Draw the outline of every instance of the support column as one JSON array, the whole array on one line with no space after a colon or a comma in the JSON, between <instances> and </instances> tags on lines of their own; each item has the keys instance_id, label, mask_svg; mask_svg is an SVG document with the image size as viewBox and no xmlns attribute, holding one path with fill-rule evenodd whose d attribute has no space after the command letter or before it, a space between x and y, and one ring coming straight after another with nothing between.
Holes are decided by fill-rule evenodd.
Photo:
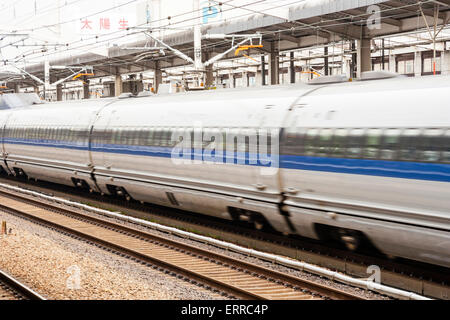
<instances>
[{"instance_id":1,"label":"support column","mask_svg":"<svg viewBox=\"0 0 450 320\"><path fill-rule=\"evenodd\" d=\"M215 85L217 88L222 87L222 84L221 79L219 73L219 71L216 71L215 74Z\"/></svg>"},{"instance_id":2,"label":"support column","mask_svg":"<svg viewBox=\"0 0 450 320\"><path fill-rule=\"evenodd\" d=\"M421 76L422 74L422 56L420 51L416 52L415 51L414 60L414 76Z\"/></svg>"},{"instance_id":3,"label":"support column","mask_svg":"<svg viewBox=\"0 0 450 320\"><path fill-rule=\"evenodd\" d=\"M88 99L90 98L89 89L89 80L85 77L84 76L83 83L83 97L84 99Z\"/></svg>"},{"instance_id":4,"label":"support column","mask_svg":"<svg viewBox=\"0 0 450 320\"><path fill-rule=\"evenodd\" d=\"M357 40L357 78L361 78L361 73L366 71L370 71L372 70L371 65L371 40L369 39L360 39L362 40Z\"/></svg>"},{"instance_id":5,"label":"support column","mask_svg":"<svg viewBox=\"0 0 450 320\"><path fill-rule=\"evenodd\" d=\"M212 87L214 82L213 67L212 63L211 65L206 66L205 70L206 74L205 85L206 88Z\"/></svg>"},{"instance_id":6,"label":"support column","mask_svg":"<svg viewBox=\"0 0 450 320\"><path fill-rule=\"evenodd\" d=\"M294 52L290 52L290 59L289 70L290 84L295 83L295 74L294 57Z\"/></svg>"},{"instance_id":7,"label":"support column","mask_svg":"<svg viewBox=\"0 0 450 320\"><path fill-rule=\"evenodd\" d=\"M228 87L231 88L235 88L235 80L234 75L231 70L229 73L228 83Z\"/></svg>"},{"instance_id":8,"label":"support column","mask_svg":"<svg viewBox=\"0 0 450 320\"><path fill-rule=\"evenodd\" d=\"M154 79L154 87L155 93L157 93L159 88L159 85L162 84L162 70L160 69L159 62L157 61L155 62Z\"/></svg>"},{"instance_id":9,"label":"support column","mask_svg":"<svg viewBox=\"0 0 450 320\"><path fill-rule=\"evenodd\" d=\"M63 94L62 89L63 88L62 84L58 84L56 87L56 93L57 101L61 101L63 100L62 97L62 92Z\"/></svg>"},{"instance_id":10,"label":"support column","mask_svg":"<svg viewBox=\"0 0 450 320\"><path fill-rule=\"evenodd\" d=\"M357 61L356 42L355 40L351 40L351 45L352 57L350 65L350 78L356 78L357 74L356 75Z\"/></svg>"},{"instance_id":11,"label":"support column","mask_svg":"<svg viewBox=\"0 0 450 320\"><path fill-rule=\"evenodd\" d=\"M328 48L326 45L324 48L324 75L327 76L329 75L329 63L328 52Z\"/></svg>"},{"instance_id":12,"label":"support column","mask_svg":"<svg viewBox=\"0 0 450 320\"><path fill-rule=\"evenodd\" d=\"M261 83L263 86L266 85L266 81L265 79L266 75L265 68L265 55L262 55L261 58Z\"/></svg>"},{"instance_id":13,"label":"support column","mask_svg":"<svg viewBox=\"0 0 450 320\"><path fill-rule=\"evenodd\" d=\"M244 87L248 87L249 85L249 79L248 72L242 72L242 76L243 84Z\"/></svg>"},{"instance_id":14,"label":"support column","mask_svg":"<svg viewBox=\"0 0 450 320\"><path fill-rule=\"evenodd\" d=\"M389 54L389 71L392 72L397 72L396 69L396 59L395 55L391 54L390 56Z\"/></svg>"},{"instance_id":15,"label":"support column","mask_svg":"<svg viewBox=\"0 0 450 320\"><path fill-rule=\"evenodd\" d=\"M270 84L273 85L279 84L279 54L278 49L275 42L271 42L269 58L269 74Z\"/></svg>"},{"instance_id":16,"label":"support column","mask_svg":"<svg viewBox=\"0 0 450 320\"><path fill-rule=\"evenodd\" d=\"M123 90L123 88L122 77L121 77L119 68L116 68L115 76L114 89L114 96L118 97L119 96L122 94Z\"/></svg>"},{"instance_id":17,"label":"support column","mask_svg":"<svg viewBox=\"0 0 450 320\"><path fill-rule=\"evenodd\" d=\"M441 74L444 75L449 75L450 73L450 51L448 50L446 50L441 52Z\"/></svg>"}]
</instances>

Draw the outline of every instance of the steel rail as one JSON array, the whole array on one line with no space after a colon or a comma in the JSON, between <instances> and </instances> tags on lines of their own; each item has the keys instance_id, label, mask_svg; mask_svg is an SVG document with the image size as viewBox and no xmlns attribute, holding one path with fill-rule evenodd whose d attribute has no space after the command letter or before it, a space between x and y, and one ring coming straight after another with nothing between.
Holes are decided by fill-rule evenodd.
<instances>
[{"instance_id":1,"label":"steel rail","mask_svg":"<svg viewBox=\"0 0 450 320\"><path fill-rule=\"evenodd\" d=\"M178 277L192 279L208 286L218 288L224 292L229 292L234 296L246 299L260 299L287 298L308 299L320 297L330 299L365 299L360 296L332 287L317 283L234 258L161 236L156 235L131 227L109 221L74 210L63 208L59 205L47 203L5 190L0 190L0 197L12 199L11 204L4 200L0 205L0 209L56 228L120 252L130 257L162 267ZM20 209L21 205L16 201L43 209L43 213L38 213L30 208ZM76 224L69 221L58 222L62 216L71 220L77 220ZM82 222L98 228L90 232L88 225L79 226ZM146 241L136 244L133 248L133 242L129 239L142 240ZM121 241L110 241L118 237L122 237ZM114 234L105 235L106 231ZM175 259L174 256L179 256L179 260ZM57 215L52 218L52 212ZM255 282L255 286L250 285Z\"/></svg>"}]
</instances>

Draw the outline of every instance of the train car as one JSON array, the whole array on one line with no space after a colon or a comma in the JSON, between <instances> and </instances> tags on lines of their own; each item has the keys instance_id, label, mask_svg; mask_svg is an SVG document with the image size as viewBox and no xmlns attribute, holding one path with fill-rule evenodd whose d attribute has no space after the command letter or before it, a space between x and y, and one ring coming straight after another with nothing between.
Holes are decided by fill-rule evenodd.
<instances>
[{"instance_id":1,"label":"train car","mask_svg":"<svg viewBox=\"0 0 450 320\"><path fill-rule=\"evenodd\" d=\"M274 129L278 132L289 109L301 93L313 89L308 87L298 88L273 87L265 89L210 91L145 98L120 99L102 110L94 126L92 134L93 143L91 150L96 180L103 193L117 194L134 199L206 214L226 219L246 219L260 226L267 221L277 230L288 232L284 217L279 212L281 197L277 172L267 175L260 175L260 166L237 162L237 155L245 155L249 143L240 138L236 145L227 140L226 145L232 144L231 164L225 157L207 160L204 151L213 136L225 140L225 133L237 138L246 136L260 129ZM172 139L174 133L191 136L193 141L201 140L201 146L189 147L188 158L174 159L172 152L177 139ZM199 139L195 137L198 131Z\"/></svg>"},{"instance_id":2,"label":"train car","mask_svg":"<svg viewBox=\"0 0 450 320\"><path fill-rule=\"evenodd\" d=\"M97 113L101 107L96 100L90 101L48 104L43 106L21 108L14 111L5 111L3 135L3 146L4 162L7 172L32 179L36 179L69 185L85 184L95 190L95 184L91 178L92 166L89 151L89 133Z\"/></svg>"},{"instance_id":3,"label":"train car","mask_svg":"<svg viewBox=\"0 0 450 320\"><path fill-rule=\"evenodd\" d=\"M259 228L265 224L285 234L296 234L317 239L331 239L345 243L351 249L355 249L362 240L368 240L379 250L387 254L450 267L450 165L449 161L450 113L445 99L450 77L434 77L429 79L393 79L339 84L301 85L185 93L166 95L52 104L41 107L30 107L1 113L4 170L15 175L81 187L94 191L196 212L226 219L247 220Z\"/></svg>"},{"instance_id":4,"label":"train car","mask_svg":"<svg viewBox=\"0 0 450 320\"><path fill-rule=\"evenodd\" d=\"M282 138L281 177L285 194L284 206L298 234L316 239L331 238L343 241L350 248L357 246L366 237L382 252L391 255L450 266L450 109L446 98L450 88L448 76L424 79L395 79L326 86L301 98L301 104L292 110Z\"/></svg>"}]
</instances>

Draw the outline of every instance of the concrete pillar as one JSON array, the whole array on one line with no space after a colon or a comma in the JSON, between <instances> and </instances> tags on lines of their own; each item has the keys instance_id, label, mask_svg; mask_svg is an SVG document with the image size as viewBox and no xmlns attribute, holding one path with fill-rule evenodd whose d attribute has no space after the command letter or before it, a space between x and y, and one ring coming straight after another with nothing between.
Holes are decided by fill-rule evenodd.
<instances>
[{"instance_id":1,"label":"concrete pillar","mask_svg":"<svg viewBox=\"0 0 450 320\"><path fill-rule=\"evenodd\" d=\"M351 45L352 57L350 65L350 78L356 78L357 76L356 70L357 66L357 57L356 46L356 42L355 40L351 40Z\"/></svg>"},{"instance_id":2,"label":"concrete pillar","mask_svg":"<svg viewBox=\"0 0 450 320\"><path fill-rule=\"evenodd\" d=\"M155 93L159 92L158 91L159 85L162 84L162 71L160 68L159 62L157 61L155 62L154 79L154 85Z\"/></svg>"},{"instance_id":3,"label":"concrete pillar","mask_svg":"<svg viewBox=\"0 0 450 320\"><path fill-rule=\"evenodd\" d=\"M266 66L265 61L265 55L262 55L261 58L261 82L260 82L262 86L266 85L266 81L265 76L266 78L265 64Z\"/></svg>"},{"instance_id":4,"label":"concrete pillar","mask_svg":"<svg viewBox=\"0 0 450 320\"><path fill-rule=\"evenodd\" d=\"M295 83L295 74L294 57L294 52L290 52L290 61L288 70L290 82L291 84L294 83Z\"/></svg>"},{"instance_id":5,"label":"concrete pillar","mask_svg":"<svg viewBox=\"0 0 450 320\"><path fill-rule=\"evenodd\" d=\"M116 97L121 95L123 91L123 85L122 78L120 74L116 74L115 76L114 89L114 94Z\"/></svg>"},{"instance_id":6,"label":"concrete pillar","mask_svg":"<svg viewBox=\"0 0 450 320\"><path fill-rule=\"evenodd\" d=\"M83 97L84 99L88 99L90 98L89 85L89 80L84 77L83 84Z\"/></svg>"},{"instance_id":7,"label":"concrete pillar","mask_svg":"<svg viewBox=\"0 0 450 320\"><path fill-rule=\"evenodd\" d=\"M396 69L396 59L395 55L391 54L390 56L389 54L389 71L392 72L397 72Z\"/></svg>"},{"instance_id":8,"label":"concrete pillar","mask_svg":"<svg viewBox=\"0 0 450 320\"><path fill-rule=\"evenodd\" d=\"M371 40L369 39L360 39L362 40L357 40L357 78L361 78L361 73L366 71L370 71L372 70L371 63Z\"/></svg>"},{"instance_id":9,"label":"concrete pillar","mask_svg":"<svg viewBox=\"0 0 450 320\"><path fill-rule=\"evenodd\" d=\"M14 86L14 91L15 93L19 93L20 91L20 84L19 83L15 83Z\"/></svg>"},{"instance_id":10,"label":"concrete pillar","mask_svg":"<svg viewBox=\"0 0 450 320\"><path fill-rule=\"evenodd\" d=\"M271 42L270 48L269 61L269 74L270 84L273 85L279 84L279 53L277 45L275 42Z\"/></svg>"},{"instance_id":11,"label":"concrete pillar","mask_svg":"<svg viewBox=\"0 0 450 320\"><path fill-rule=\"evenodd\" d=\"M249 87L249 77L248 72L242 72L242 76L243 84L244 87Z\"/></svg>"},{"instance_id":12,"label":"concrete pillar","mask_svg":"<svg viewBox=\"0 0 450 320\"><path fill-rule=\"evenodd\" d=\"M344 58L342 65L342 73L346 75L349 78L353 77L352 76L352 63L350 59L348 59Z\"/></svg>"},{"instance_id":13,"label":"concrete pillar","mask_svg":"<svg viewBox=\"0 0 450 320\"><path fill-rule=\"evenodd\" d=\"M63 88L62 84L58 84L56 87L56 93L57 101L61 101L63 100L62 97L63 93L62 90L62 86Z\"/></svg>"},{"instance_id":14,"label":"concrete pillar","mask_svg":"<svg viewBox=\"0 0 450 320\"><path fill-rule=\"evenodd\" d=\"M422 74L422 56L420 51L416 52L415 51L414 60L414 76L421 76Z\"/></svg>"},{"instance_id":15,"label":"concrete pillar","mask_svg":"<svg viewBox=\"0 0 450 320\"><path fill-rule=\"evenodd\" d=\"M215 74L215 86L218 87L216 88L221 87L221 82L220 78L219 71L216 71Z\"/></svg>"},{"instance_id":16,"label":"concrete pillar","mask_svg":"<svg viewBox=\"0 0 450 320\"><path fill-rule=\"evenodd\" d=\"M448 50L446 50L441 52L441 74L444 75L450 75L450 51Z\"/></svg>"},{"instance_id":17,"label":"concrete pillar","mask_svg":"<svg viewBox=\"0 0 450 320\"><path fill-rule=\"evenodd\" d=\"M328 51L328 47L325 46L324 49L324 75L327 76L329 75L329 66Z\"/></svg>"},{"instance_id":18,"label":"concrete pillar","mask_svg":"<svg viewBox=\"0 0 450 320\"><path fill-rule=\"evenodd\" d=\"M234 75L232 71L230 71L229 74L228 83L228 87L231 88L235 88L235 80Z\"/></svg>"},{"instance_id":19,"label":"concrete pillar","mask_svg":"<svg viewBox=\"0 0 450 320\"><path fill-rule=\"evenodd\" d=\"M205 69L206 72L205 87L212 87L214 82L213 67L212 63L211 65L208 65Z\"/></svg>"}]
</instances>

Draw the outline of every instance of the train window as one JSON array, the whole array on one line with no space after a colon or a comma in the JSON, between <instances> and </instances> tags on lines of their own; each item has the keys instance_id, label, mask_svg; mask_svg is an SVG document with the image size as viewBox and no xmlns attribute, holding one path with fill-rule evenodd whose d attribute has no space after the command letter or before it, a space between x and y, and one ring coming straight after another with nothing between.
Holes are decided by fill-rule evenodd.
<instances>
[{"instance_id":1,"label":"train window","mask_svg":"<svg viewBox=\"0 0 450 320\"><path fill-rule=\"evenodd\" d=\"M308 129L305 136L304 150L304 154L308 156L315 156L317 135L319 130L315 128L312 129Z\"/></svg>"},{"instance_id":2,"label":"train window","mask_svg":"<svg viewBox=\"0 0 450 320\"><path fill-rule=\"evenodd\" d=\"M214 138L211 138L207 136L211 136L211 129L206 128L203 130L202 139L202 148L206 148L208 145L214 141Z\"/></svg>"},{"instance_id":3,"label":"train window","mask_svg":"<svg viewBox=\"0 0 450 320\"><path fill-rule=\"evenodd\" d=\"M258 130L256 138L251 138L248 143L252 143L251 141L257 142L256 143L258 148L257 149L259 153L270 155L272 151L272 138L271 130L269 129L261 129L263 130ZM294 145L289 148L291 149L295 149L295 143Z\"/></svg>"},{"instance_id":4,"label":"train window","mask_svg":"<svg viewBox=\"0 0 450 320\"><path fill-rule=\"evenodd\" d=\"M121 144L121 129L119 128L114 128L112 134L112 144Z\"/></svg>"},{"instance_id":5,"label":"train window","mask_svg":"<svg viewBox=\"0 0 450 320\"><path fill-rule=\"evenodd\" d=\"M145 128L140 128L139 131L139 145L143 146L146 145L147 141L147 129Z\"/></svg>"},{"instance_id":6,"label":"train window","mask_svg":"<svg viewBox=\"0 0 450 320\"><path fill-rule=\"evenodd\" d=\"M70 142L73 140L72 137L72 132L73 134L72 128L67 128L67 141Z\"/></svg>"},{"instance_id":7,"label":"train window","mask_svg":"<svg viewBox=\"0 0 450 320\"><path fill-rule=\"evenodd\" d=\"M226 152L236 152L237 150L237 148L239 133L237 129L234 128L226 132L226 145L224 150L226 150Z\"/></svg>"},{"instance_id":8,"label":"train window","mask_svg":"<svg viewBox=\"0 0 450 320\"><path fill-rule=\"evenodd\" d=\"M140 145L140 140L141 130L140 128L136 128L134 129L133 130L133 145L137 145L136 146Z\"/></svg>"},{"instance_id":9,"label":"train window","mask_svg":"<svg viewBox=\"0 0 450 320\"><path fill-rule=\"evenodd\" d=\"M330 152L332 145L332 136L333 132L332 129L322 129L319 134L318 137L316 155L319 156L326 156Z\"/></svg>"},{"instance_id":10,"label":"train window","mask_svg":"<svg viewBox=\"0 0 450 320\"><path fill-rule=\"evenodd\" d=\"M154 139L154 145L156 146L160 146L161 144L162 130L161 128L157 128L156 130L155 128Z\"/></svg>"},{"instance_id":11,"label":"train window","mask_svg":"<svg viewBox=\"0 0 450 320\"><path fill-rule=\"evenodd\" d=\"M365 147L363 153L363 158L370 159L374 159L378 158L378 154L381 142L381 129L370 129L366 132L365 141Z\"/></svg>"},{"instance_id":12,"label":"train window","mask_svg":"<svg viewBox=\"0 0 450 320\"><path fill-rule=\"evenodd\" d=\"M396 157L399 146L400 136L400 130L396 129L387 129L384 133L382 140L382 144L380 152L380 159L387 160L394 160Z\"/></svg>"},{"instance_id":13,"label":"train window","mask_svg":"<svg viewBox=\"0 0 450 320\"><path fill-rule=\"evenodd\" d=\"M304 153L304 142L305 128L288 128L283 131L282 148L283 148L282 153L287 154L294 154L299 155Z\"/></svg>"},{"instance_id":14,"label":"train window","mask_svg":"<svg viewBox=\"0 0 450 320\"><path fill-rule=\"evenodd\" d=\"M124 144L129 145L131 145L133 141L133 136L132 138L133 132L133 131L129 129L125 129L125 127L122 134L122 139Z\"/></svg>"},{"instance_id":15,"label":"train window","mask_svg":"<svg viewBox=\"0 0 450 320\"><path fill-rule=\"evenodd\" d=\"M334 157L345 157L346 152L347 134L347 129L338 128L340 129L334 129L333 142L331 149L330 147L329 155L333 156Z\"/></svg>"},{"instance_id":16,"label":"train window","mask_svg":"<svg viewBox=\"0 0 450 320\"><path fill-rule=\"evenodd\" d=\"M86 131L82 128L78 130L78 138L80 142L85 142L86 140Z\"/></svg>"},{"instance_id":17,"label":"train window","mask_svg":"<svg viewBox=\"0 0 450 320\"><path fill-rule=\"evenodd\" d=\"M109 144L112 139L112 137L113 133L111 129L106 129L104 132L104 137L103 135L102 143L103 145L108 144Z\"/></svg>"},{"instance_id":18,"label":"train window","mask_svg":"<svg viewBox=\"0 0 450 320\"><path fill-rule=\"evenodd\" d=\"M443 136L444 132L442 129L427 129L422 136L420 140L421 140L418 153L418 160L426 162L435 162L439 161L441 153L443 149L445 141L445 137Z\"/></svg>"},{"instance_id":19,"label":"train window","mask_svg":"<svg viewBox=\"0 0 450 320\"><path fill-rule=\"evenodd\" d=\"M173 147L179 142L182 141L182 137L181 139L178 137L183 135L179 133L183 130L179 128L173 128L170 132L169 141L170 139L170 146Z\"/></svg>"},{"instance_id":20,"label":"train window","mask_svg":"<svg viewBox=\"0 0 450 320\"><path fill-rule=\"evenodd\" d=\"M170 131L167 129L162 129L161 131L161 135L160 146L164 146L165 147L169 145L170 143Z\"/></svg>"},{"instance_id":21,"label":"train window","mask_svg":"<svg viewBox=\"0 0 450 320\"><path fill-rule=\"evenodd\" d=\"M133 136L133 131L130 129L125 129L125 127L123 133L122 138L124 142L124 144L129 145L131 145L133 141L133 139L132 134Z\"/></svg>"},{"instance_id":22,"label":"train window","mask_svg":"<svg viewBox=\"0 0 450 320\"><path fill-rule=\"evenodd\" d=\"M240 131L237 136L238 137L237 142L238 142L237 149L238 152L243 152L244 154L247 150L247 146L248 140L246 139L245 128L244 130L240 130Z\"/></svg>"},{"instance_id":23,"label":"train window","mask_svg":"<svg viewBox=\"0 0 450 320\"><path fill-rule=\"evenodd\" d=\"M399 160L407 161L411 161L417 159L418 144L420 140L420 129L405 129L402 134L400 138L399 147L399 152L398 156Z\"/></svg>"},{"instance_id":24,"label":"train window","mask_svg":"<svg viewBox=\"0 0 450 320\"><path fill-rule=\"evenodd\" d=\"M448 129L443 137L443 150L441 156L441 162L446 163L450 163L450 128L449 131Z\"/></svg>"},{"instance_id":25,"label":"train window","mask_svg":"<svg viewBox=\"0 0 450 320\"><path fill-rule=\"evenodd\" d=\"M48 127L48 134L47 138L49 141L49 143L52 139L53 141L53 129L52 127Z\"/></svg>"},{"instance_id":26,"label":"train window","mask_svg":"<svg viewBox=\"0 0 450 320\"><path fill-rule=\"evenodd\" d=\"M147 131L146 129L147 135L146 145L151 146L154 144L154 130L153 128L149 128Z\"/></svg>"},{"instance_id":27,"label":"train window","mask_svg":"<svg viewBox=\"0 0 450 320\"><path fill-rule=\"evenodd\" d=\"M362 129L351 129L347 138L347 157L353 158L357 158L361 157L364 141L364 135L363 137L364 130Z\"/></svg>"}]
</instances>

